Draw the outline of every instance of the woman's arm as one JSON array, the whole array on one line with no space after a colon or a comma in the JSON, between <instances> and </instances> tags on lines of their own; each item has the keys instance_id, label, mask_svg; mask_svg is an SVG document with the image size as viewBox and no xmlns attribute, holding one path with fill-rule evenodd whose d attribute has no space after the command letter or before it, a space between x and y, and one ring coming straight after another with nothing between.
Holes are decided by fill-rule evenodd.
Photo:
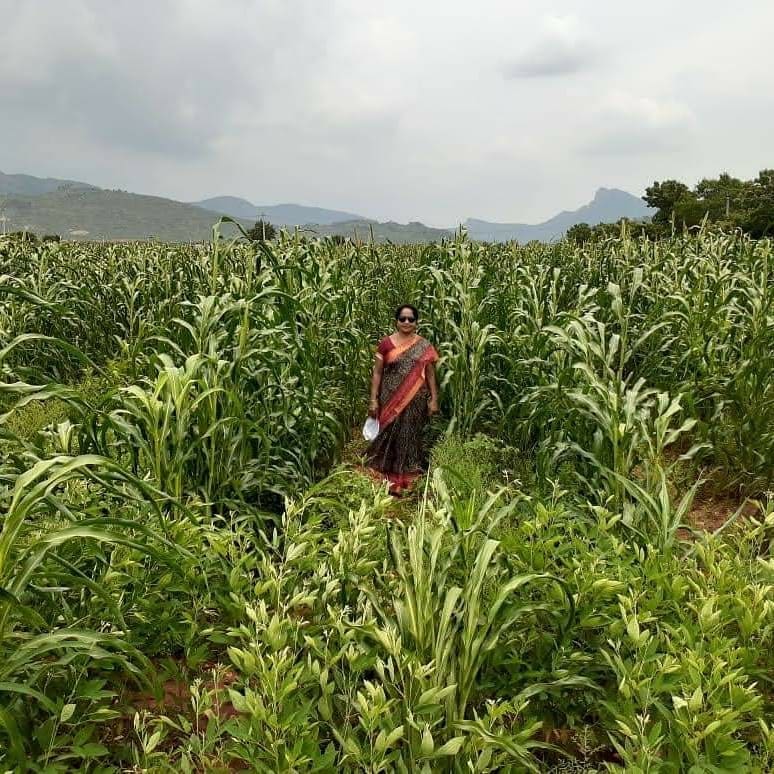
<instances>
[{"instance_id":1,"label":"woman's arm","mask_svg":"<svg viewBox=\"0 0 774 774\"><path fill-rule=\"evenodd\" d=\"M431 362L426 365L426 376L428 387L430 393L429 406L429 411L430 415L439 413L438 396L438 390L434 363Z\"/></svg>"},{"instance_id":2,"label":"woman's arm","mask_svg":"<svg viewBox=\"0 0 774 774\"><path fill-rule=\"evenodd\" d=\"M378 416L379 410L379 395L383 371L383 357L378 352L375 358L371 381L370 401L369 406L368 415L374 418Z\"/></svg>"}]
</instances>

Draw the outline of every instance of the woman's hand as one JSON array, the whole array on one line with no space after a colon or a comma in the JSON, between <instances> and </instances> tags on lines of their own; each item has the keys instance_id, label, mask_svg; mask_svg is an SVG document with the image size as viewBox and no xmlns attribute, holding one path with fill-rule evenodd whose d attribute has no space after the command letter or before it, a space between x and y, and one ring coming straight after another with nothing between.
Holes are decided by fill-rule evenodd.
<instances>
[{"instance_id":1,"label":"woman's hand","mask_svg":"<svg viewBox=\"0 0 774 774\"><path fill-rule=\"evenodd\" d=\"M377 418L379 413L379 404L378 400L371 400L369 404L368 416L372 418Z\"/></svg>"},{"instance_id":2,"label":"woman's hand","mask_svg":"<svg viewBox=\"0 0 774 774\"><path fill-rule=\"evenodd\" d=\"M428 405L428 411L430 416L437 415L440 411L437 399L435 398L430 398Z\"/></svg>"}]
</instances>

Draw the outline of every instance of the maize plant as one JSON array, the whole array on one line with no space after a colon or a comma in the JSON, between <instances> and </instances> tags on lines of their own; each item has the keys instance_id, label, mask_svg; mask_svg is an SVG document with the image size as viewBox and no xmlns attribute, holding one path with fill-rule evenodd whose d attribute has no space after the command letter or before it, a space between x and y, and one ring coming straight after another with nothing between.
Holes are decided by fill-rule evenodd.
<instances>
[{"instance_id":1,"label":"maize plant","mask_svg":"<svg viewBox=\"0 0 774 774\"><path fill-rule=\"evenodd\" d=\"M296 771L559 771L566 756L590 768L633 771L766 771L774 758L771 689L774 646L774 279L771 241L701 229L654 241L629 231L588 244L480 244L460 233L438 244L401 246L356 239L317 239L297 230L267 242L223 238L218 224L209 244L35 242L0 236L0 768L23 771L215 770ZM374 344L389 332L399 303L419 307L419 330L441 352L438 468L418 483L423 495L396 501L360 471L364 448L351 439L365 415ZM695 503L713 518L727 505L728 517L704 530Z\"/></svg>"}]
</instances>

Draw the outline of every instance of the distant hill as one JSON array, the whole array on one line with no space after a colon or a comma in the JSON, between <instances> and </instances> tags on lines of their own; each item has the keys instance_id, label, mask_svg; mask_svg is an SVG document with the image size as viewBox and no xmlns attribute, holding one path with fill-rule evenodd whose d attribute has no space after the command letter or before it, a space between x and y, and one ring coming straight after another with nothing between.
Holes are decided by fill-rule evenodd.
<instances>
[{"instance_id":1,"label":"distant hill","mask_svg":"<svg viewBox=\"0 0 774 774\"><path fill-rule=\"evenodd\" d=\"M374 241L379 242L391 242L398 244L429 242L434 242L453 236L455 230L431 228L417 221L401 224L393 221L381 222L370 220L359 219L328 225L309 225L304 228L304 233L321 236L336 235L355 238L361 241L370 241L372 232Z\"/></svg>"},{"instance_id":2,"label":"distant hill","mask_svg":"<svg viewBox=\"0 0 774 774\"><path fill-rule=\"evenodd\" d=\"M372 237L378 242L410 243L436 241L453 235L454 229L432 228L416 221L405 224L372 220L352 213L294 204L256 206L244 199L228 196L216 197L193 203L99 188L83 182L0 172L0 230L29 230L39 234L57 234L68 239L145 239L153 237L167 241L196 241L210 239L212 226L221 214L229 215L248 228L261 216L277 226L303 227L305 234L355 236L364 242ZM565 211L540 224L496 223L470 218L465 223L471 239L486 241L549 241L560 239L571 226L583 221L591 225L618 221L622 216L634 219L647 217L653 213L638 197L617 189L599 188L590 203L572 211ZM234 233L233 226L226 226L223 233Z\"/></svg>"},{"instance_id":3,"label":"distant hill","mask_svg":"<svg viewBox=\"0 0 774 774\"><path fill-rule=\"evenodd\" d=\"M599 188L591 202L573 211L563 211L545 222L537 224L505 223L494 223L477 219L469 219L465 222L469 235L473 239L484 241L502 241L517 240L523 243L531 240L552 241L560 239L571 226L583 222L593 225L601 223L613 223L623 217L638 219L649 217L654 211L645 204L643 200L627 192L617 189Z\"/></svg>"},{"instance_id":4,"label":"distant hill","mask_svg":"<svg viewBox=\"0 0 774 774\"><path fill-rule=\"evenodd\" d=\"M210 239L212 225L219 219L217 214L191 205L163 198L87 187L83 188L62 188L38 195L0 195L0 228L8 231L25 229L39 234L57 234L67 239L107 240L156 238L166 241L196 241ZM234 226L226 226L223 233L235 232ZM245 221L244 226L252 225Z\"/></svg>"},{"instance_id":5,"label":"distant hill","mask_svg":"<svg viewBox=\"0 0 774 774\"><path fill-rule=\"evenodd\" d=\"M280 226L292 226L310 224L328 225L347 221L366 220L360 215L340 211L294 204L262 205L255 205L243 198L228 196L221 196L191 203L196 206L215 212L225 214L235 218L242 218L253 222L261 218Z\"/></svg>"},{"instance_id":6,"label":"distant hill","mask_svg":"<svg viewBox=\"0 0 774 774\"><path fill-rule=\"evenodd\" d=\"M0 231L28 230L38 234L57 234L66 239L107 240L156 238L165 241L196 241L210 239L212 225L216 223L221 213L193 205L164 198L90 187L60 186L54 190L36 195L0 195ZM344 222L303 226L304 233L323 236L337 234L369 241L372 231L375 241L401 243L436 241L454 232L429 228L418 222L402 224L354 218ZM254 218L235 218L247 229L253 224ZM271 223L292 227L299 224L281 224L270 215L265 211ZM223 234L236 233L235 227L226 225ZM288 205L293 207L321 212L329 211Z\"/></svg>"},{"instance_id":7,"label":"distant hill","mask_svg":"<svg viewBox=\"0 0 774 774\"><path fill-rule=\"evenodd\" d=\"M55 191L61 187L67 187L85 189L95 189L96 187L86 183L71 180L51 178L40 178L24 174L6 174L0 171L0 195L36 196Z\"/></svg>"}]
</instances>

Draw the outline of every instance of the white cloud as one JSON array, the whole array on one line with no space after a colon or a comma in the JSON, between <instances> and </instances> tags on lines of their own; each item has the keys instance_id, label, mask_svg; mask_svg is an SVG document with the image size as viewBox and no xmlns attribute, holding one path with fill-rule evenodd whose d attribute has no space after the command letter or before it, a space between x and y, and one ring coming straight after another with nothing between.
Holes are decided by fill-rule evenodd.
<instances>
[{"instance_id":1,"label":"white cloud","mask_svg":"<svg viewBox=\"0 0 774 774\"><path fill-rule=\"evenodd\" d=\"M686 148L693 141L698 122L695 114L687 105L674 99L659 99L631 94L623 91L612 91L602 98L599 105L590 115L597 129L589 131L590 139L584 141L582 147L588 152L604 155L649 154L668 153Z\"/></svg>"}]
</instances>

